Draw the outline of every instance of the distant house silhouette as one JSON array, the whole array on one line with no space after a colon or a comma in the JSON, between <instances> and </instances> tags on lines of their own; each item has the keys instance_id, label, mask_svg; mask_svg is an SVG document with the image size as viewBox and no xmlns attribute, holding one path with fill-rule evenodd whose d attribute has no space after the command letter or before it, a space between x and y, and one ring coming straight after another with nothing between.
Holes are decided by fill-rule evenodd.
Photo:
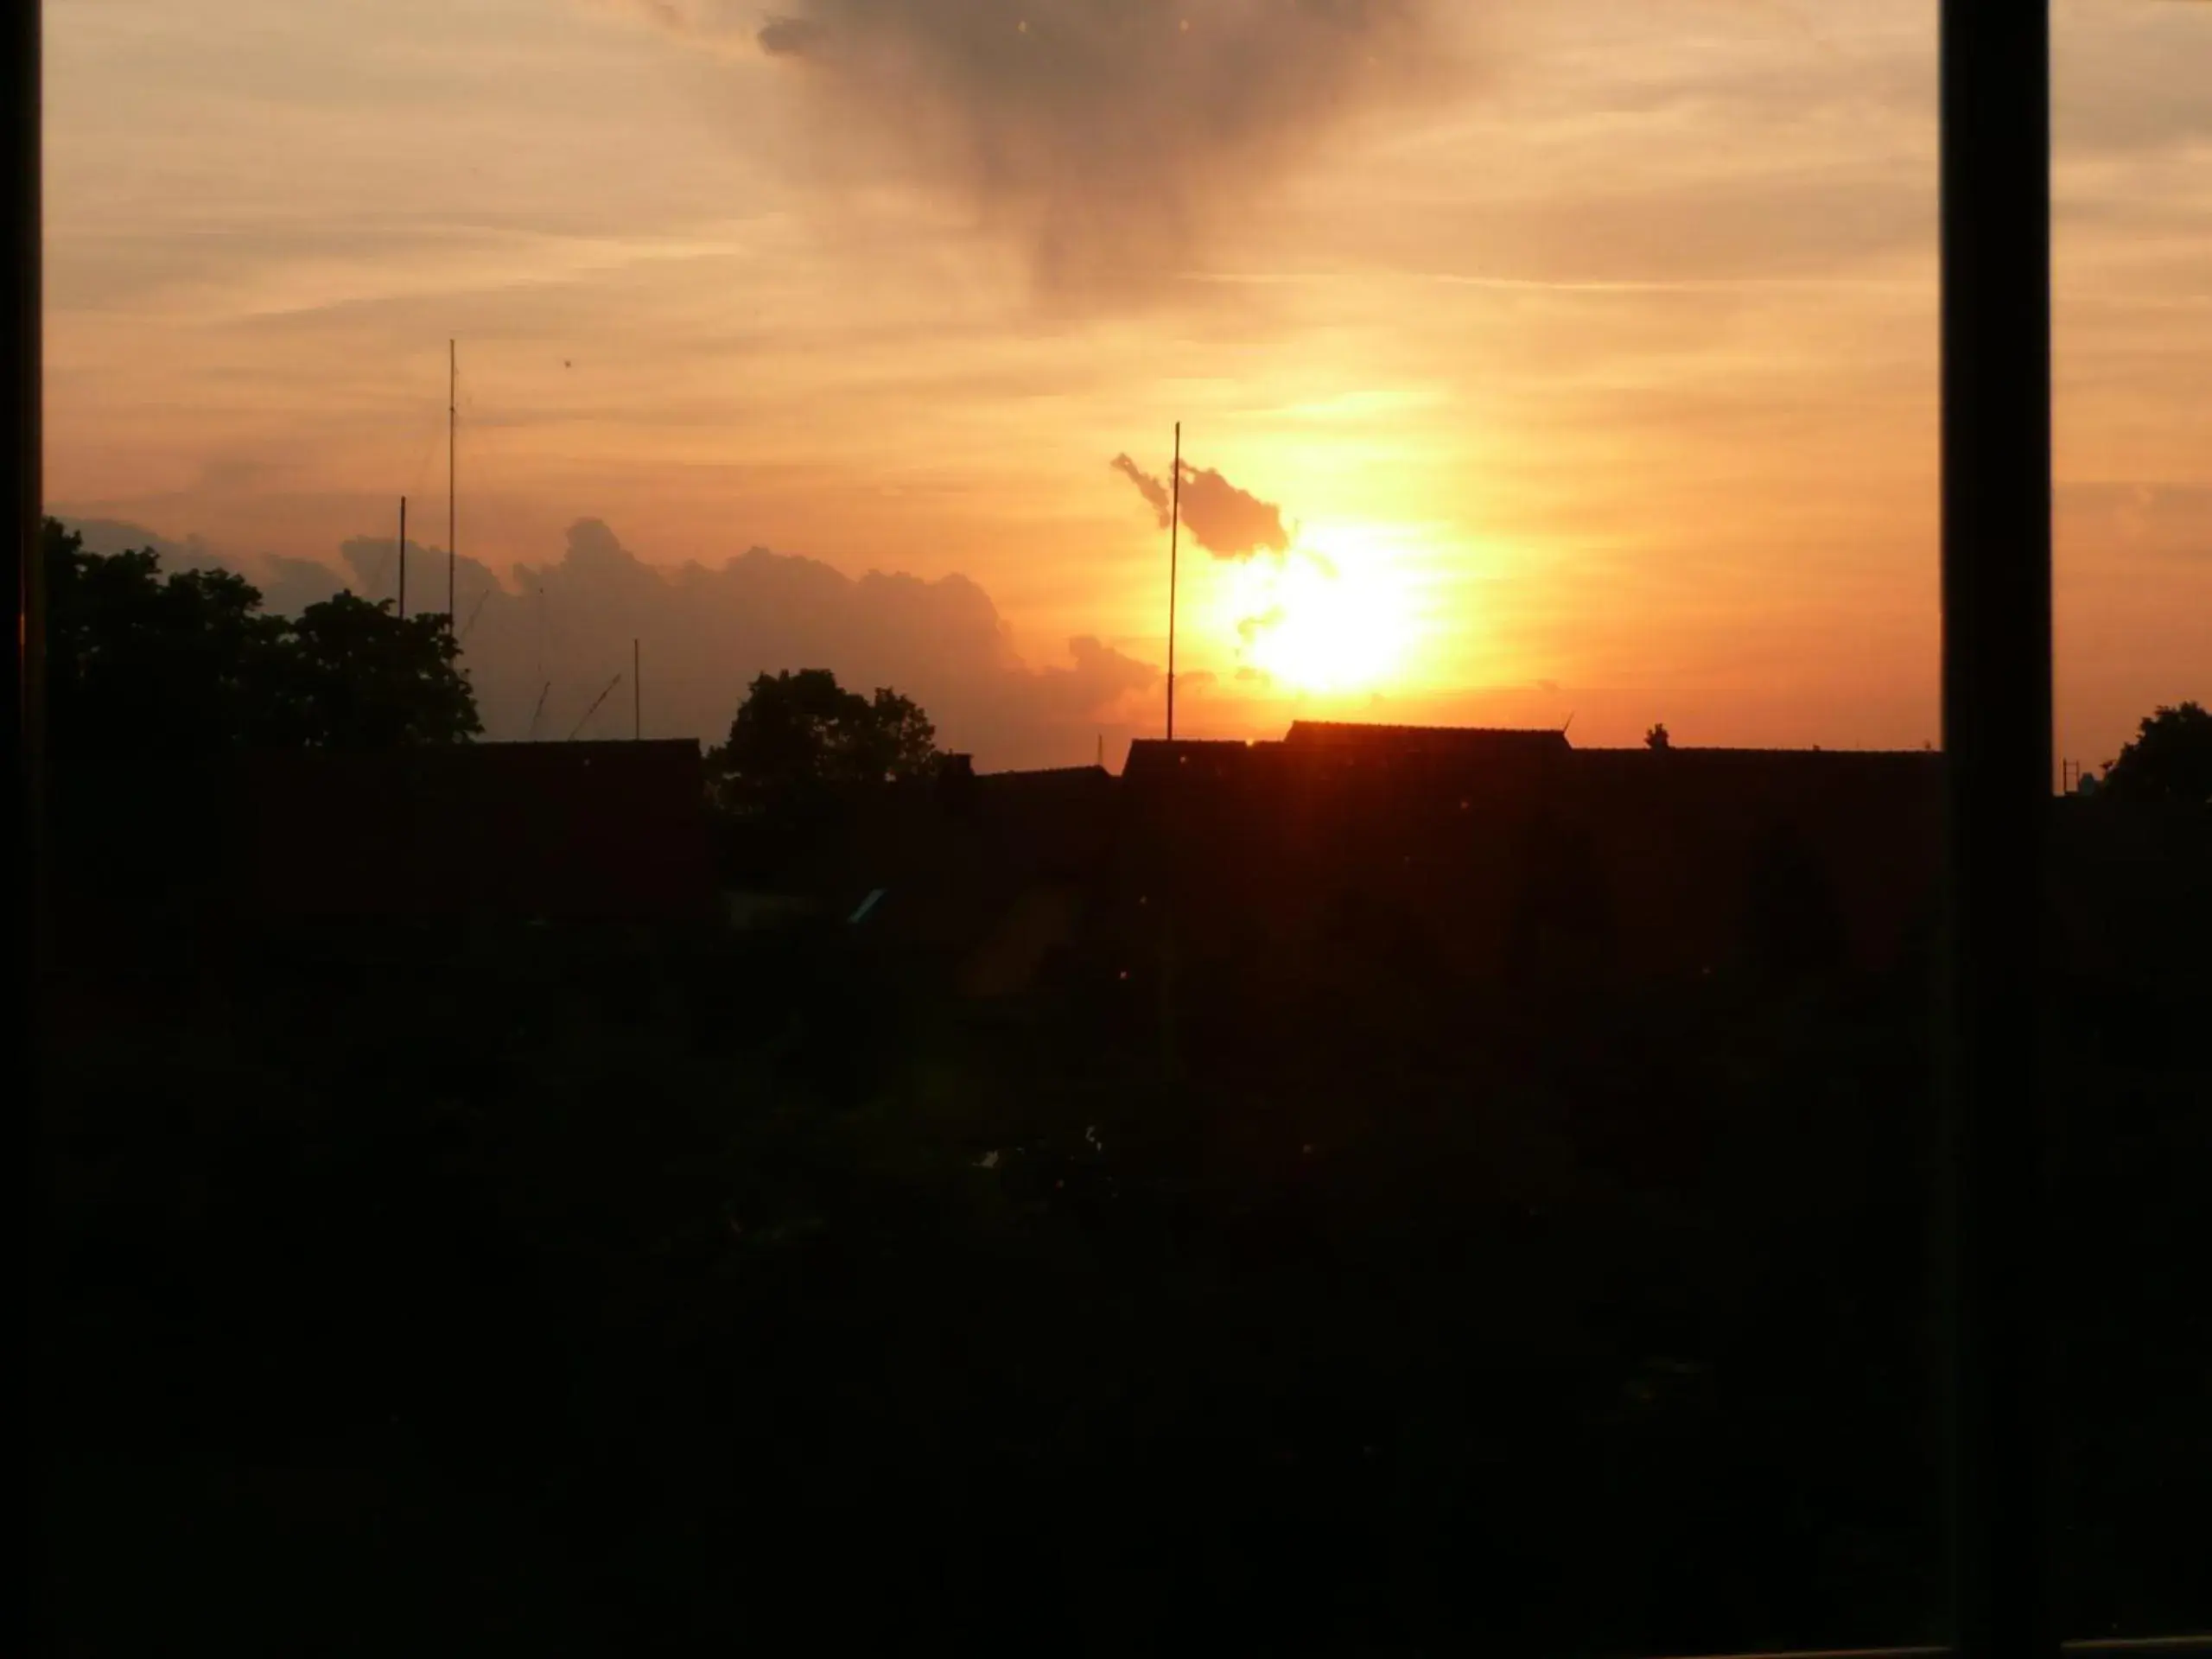
<instances>
[{"instance_id":1,"label":"distant house silhouette","mask_svg":"<svg viewBox=\"0 0 2212 1659\"><path fill-rule=\"evenodd\" d=\"M852 917L872 894L880 894L855 928L880 950L937 963L945 984L963 996L988 1000L1030 988L1075 944L1104 872L1111 867L1116 785L1112 776L1096 766L977 775L965 756L948 756L935 779L908 780L866 796L832 846L821 847L797 878L829 912Z\"/></svg>"},{"instance_id":2,"label":"distant house silhouette","mask_svg":"<svg viewBox=\"0 0 2212 1659\"><path fill-rule=\"evenodd\" d=\"M1310 902L1339 913L1346 901L1400 910L1467 973L1512 976L1571 958L1580 970L1699 974L1752 962L1798 969L1891 963L1911 944L1934 899L1941 756L1926 752L1770 751L1667 748L1575 750L1563 732L1299 721L1281 742L1135 742L1125 773L1127 819L1149 884L1181 883L1195 906L1226 913L1240 904L1264 906L1281 926Z\"/></svg>"},{"instance_id":3,"label":"distant house silhouette","mask_svg":"<svg viewBox=\"0 0 2212 1659\"><path fill-rule=\"evenodd\" d=\"M1573 752L1565 733L1561 730L1433 727L1300 721L1291 725L1283 743L1294 750L1332 749L1380 755L1432 754L1468 763L1555 758Z\"/></svg>"},{"instance_id":4,"label":"distant house silhouette","mask_svg":"<svg viewBox=\"0 0 2212 1659\"><path fill-rule=\"evenodd\" d=\"M1281 765L1338 761L1387 763L1426 760L1469 766L1490 764L1522 765L1555 760L1573 752L1563 732L1554 729L1447 728L1301 721L1294 722L1283 741L1250 742L1205 740L1135 740L1122 776L1141 783L1170 777L1244 777Z\"/></svg>"},{"instance_id":5,"label":"distant house silhouette","mask_svg":"<svg viewBox=\"0 0 2212 1659\"><path fill-rule=\"evenodd\" d=\"M1124 782L1139 788L1198 779L1224 781L1247 779L1272 758L1269 752L1281 746L1231 741L1140 740L1132 742L1122 776Z\"/></svg>"},{"instance_id":6,"label":"distant house silhouette","mask_svg":"<svg viewBox=\"0 0 2212 1659\"><path fill-rule=\"evenodd\" d=\"M861 926L885 949L931 961L944 982L977 997L1010 995L1036 984L1055 962L1084 962L1111 982L1141 979L1173 955L1186 975L1224 988L1300 961L1389 973L1408 986L1741 973L1766 984L1900 963L1929 927L1937 862L1941 756L1928 753L1573 748L1563 733L1300 722L1281 741L1136 741L1119 779L1096 767L980 776L956 756L939 776L871 792L836 843L815 849L805 880L823 913L849 916L878 892Z\"/></svg>"},{"instance_id":7,"label":"distant house silhouette","mask_svg":"<svg viewBox=\"0 0 2212 1659\"><path fill-rule=\"evenodd\" d=\"M1934 905L1939 849L1942 756L1927 751L1669 749L1578 751L1570 772L1575 810L1605 849L1627 932L1653 962L1695 960L1699 970L1750 959L1796 969L1826 964L1872 966L1897 960L1924 931Z\"/></svg>"}]
</instances>

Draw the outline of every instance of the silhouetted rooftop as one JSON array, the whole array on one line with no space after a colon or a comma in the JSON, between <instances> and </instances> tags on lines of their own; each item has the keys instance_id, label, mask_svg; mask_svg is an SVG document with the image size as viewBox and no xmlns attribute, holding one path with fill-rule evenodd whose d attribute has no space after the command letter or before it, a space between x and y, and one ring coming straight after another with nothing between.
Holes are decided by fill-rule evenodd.
<instances>
[{"instance_id":1,"label":"silhouetted rooftop","mask_svg":"<svg viewBox=\"0 0 2212 1659\"><path fill-rule=\"evenodd\" d=\"M1094 764L1066 767L1008 771L980 774L978 780L987 785L1019 787L1032 785L1074 784L1085 785L1111 777L1103 768Z\"/></svg>"},{"instance_id":2,"label":"silhouetted rooftop","mask_svg":"<svg viewBox=\"0 0 2212 1659\"><path fill-rule=\"evenodd\" d=\"M1941 752L1923 749L1897 750L1804 747L1737 747L1674 745L1656 751L1643 746L1632 748L1590 748L1575 751L1580 756L1656 755L1748 760L1803 760L1934 763L1941 761Z\"/></svg>"},{"instance_id":3,"label":"silhouetted rooftop","mask_svg":"<svg viewBox=\"0 0 2212 1659\"><path fill-rule=\"evenodd\" d=\"M1305 721L1292 724L1285 741L1292 748L1355 747L1380 751L1449 753L1471 757L1554 754L1569 752L1571 747L1563 730L1437 727Z\"/></svg>"},{"instance_id":4,"label":"silhouetted rooftop","mask_svg":"<svg viewBox=\"0 0 2212 1659\"><path fill-rule=\"evenodd\" d=\"M1142 782L1171 775L1217 777L1242 772L1258 748L1278 748L1279 745L1253 745L1239 741L1138 739L1132 742L1122 777L1131 781Z\"/></svg>"}]
</instances>

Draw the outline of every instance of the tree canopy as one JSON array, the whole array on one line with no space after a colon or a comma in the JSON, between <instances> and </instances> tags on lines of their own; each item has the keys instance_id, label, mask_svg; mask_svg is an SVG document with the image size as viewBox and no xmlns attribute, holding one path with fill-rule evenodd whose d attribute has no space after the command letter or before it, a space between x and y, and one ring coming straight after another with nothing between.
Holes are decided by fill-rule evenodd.
<instances>
[{"instance_id":1,"label":"tree canopy","mask_svg":"<svg viewBox=\"0 0 2212 1659\"><path fill-rule=\"evenodd\" d=\"M830 670L809 669L756 677L733 720L726 743L709 757L712 769L740 800L761 801L820 787L876 784L925 774L937 757L934 728L924 711L909 698L888 688L878 688L872 699L841 687Z\"/></svg>"},{"instance_id":2,"label":"tree canopy","mask_svg":"<svg viewBox=\"0 0 2212 1659\"><path fill-rule=\"evenodd\" d=\"M222 571L162 572L158 556L147 550L104 556L85 552L80 537L49 518L42 537L48 578L46 647L48 719L58 758L103 751L188 755L213 750L279 747L369 748L462 741L481 731L472 687L457 665L460 650L441 614L398 619L389 607L344 592L292 619L262 613L262 594L239 575Z\"/></svg>"},{"instance_id":3,"label":"tree canopy","mask_svg":"<svg viewBox=\"0 0 2212 1659\"><path fill-rule=\"evenodd\" d=\"M2193 701L2160 709L2141 721L2137 737L2124 747L2118 759L2107 767L2102 791L2116 800L2169 802L2199 806L2212 804L2212 714Z\"/></svg>"}]
</instances>

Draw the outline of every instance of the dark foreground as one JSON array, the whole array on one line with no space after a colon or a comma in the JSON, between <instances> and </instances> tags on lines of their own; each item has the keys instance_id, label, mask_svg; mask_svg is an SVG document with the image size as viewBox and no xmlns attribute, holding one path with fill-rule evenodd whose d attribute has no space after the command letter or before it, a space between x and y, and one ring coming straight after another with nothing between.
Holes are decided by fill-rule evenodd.
<instances>
[{"instance_id":1,"label":"dark foreground","mask_svg":"<svg viewBox=\"0 0 2212 1659\"><path fill-rule=\"evenodd\" d=\"M1725 972L1665 986L1554 979L1476 996L1356 940L1307 962L1186 958L1167 987L1100 944L1020 997L977 1006L826 927L749 938L524 937L272 944L218 969L182 953L73 969L47 1018L60 1309L37 1364L59 1496L53 1548L66 1652L626 1653L939 1641L969 1650L1658 1653L1925 1641L1942 1631L1927 963L1872 976ZM2069 1632L2145 1634L2212 1624L2212 1330L2203 1285L2212 1135L2204 969L2168 906L2140 910L2126 949L2056 984L2051 1077L2063 1103L2063 1545Z\"/></svg>"}]
</instances>

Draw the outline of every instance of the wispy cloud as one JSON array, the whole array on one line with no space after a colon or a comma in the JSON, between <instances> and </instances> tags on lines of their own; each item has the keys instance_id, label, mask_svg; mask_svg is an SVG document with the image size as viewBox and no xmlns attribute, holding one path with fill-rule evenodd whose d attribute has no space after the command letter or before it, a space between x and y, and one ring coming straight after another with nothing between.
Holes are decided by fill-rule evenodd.
<instances>
[{"instance_id":1,"label":"wispy cloud","mask_svg":"<svg viewBox=\"0 0 2212 1659\"><path fill-rule=\"evenodd\" d=\"M1182 521L1200 547L1224 559L1245 559L1262 553L1284 554L1292 543L1280 508L1230 483L1219 471L1197 468L1187 461L1182 464L1180 499ZM1126 453L1111 462L1112 468L1128 479L1152 508L1161 529L1169 525L1173 496L1167 484L1141 470Z\"/></svg>"}]
</instances>

